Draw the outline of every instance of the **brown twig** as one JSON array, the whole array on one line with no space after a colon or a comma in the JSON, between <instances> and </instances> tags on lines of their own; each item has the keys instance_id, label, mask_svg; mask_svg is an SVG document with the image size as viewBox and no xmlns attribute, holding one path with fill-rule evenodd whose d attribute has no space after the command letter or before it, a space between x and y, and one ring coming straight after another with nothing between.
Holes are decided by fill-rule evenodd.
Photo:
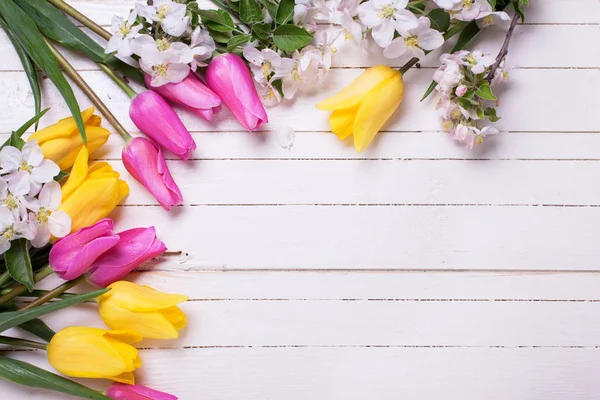
<instances>
[{"instance_id":1,"label":"brown twig","mask_svg":"<svg viewBox=\"0 0 600 400\"><path fill-rule=\"evenodd\" d=\"M485 79L489 82L492 81L496 71L508 53L508 47L515 28L518 21L519 17L518 13L514 13L516 14L513 16L509 30L507 32L504 42L499 52L495 62L490 69L489 73Z\"/></svg>"}]
</instances>

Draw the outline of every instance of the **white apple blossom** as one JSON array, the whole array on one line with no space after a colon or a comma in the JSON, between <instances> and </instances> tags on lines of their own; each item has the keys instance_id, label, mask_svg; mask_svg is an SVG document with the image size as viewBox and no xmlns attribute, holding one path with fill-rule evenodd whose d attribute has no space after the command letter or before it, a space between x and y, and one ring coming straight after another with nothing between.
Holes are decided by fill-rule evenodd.
<instances>
[{"instance_id":1,"label":"white apple blossom","mask_svg":"<svg viewBox=\"0 0 600 400\"><path fill-rule=\"evenodd\" d=\"M367 28L372 29L372 36L376 43L381 47L385 48L390 44L394 36L395 31L404 31L418 27L417 20L414 14L405 9L409 0L368 0L358 6L358 15L360 20Z\"/></svg>"},{"instance_id":2,"label":"white apple blossom","mask_svg":"<svg viewBox=\"0 0 600 400\"><path fill-rule=\"evenodd\" d=\"M130 43L138 34L143 25L133 25L137 17L136 11L132 11L126 21L121 17L117 16L113 16L112 21L111 30L113 34L106 46L105 53L112 53L116 51L119 57L130 57L133 53Z\"/></svg>"},{"instance_id":3,"label":"white apple blossom","mask_svg":"<svg viewBox=\"0 0 600 400\"><path fill-rule=\"evenodd\" d=\"M463 2L463 0L433 0L436 4L439 7L446 10L450 10L454 8Z\"/></svg>"},{"instance_id":4,"label":"white apple blossom","mask_svg":"<svg viewBox=\"0 0 600 400\"><path fill-rule=\"evenodd\" d=\"M358 7L360 4L360 0L340 0L336 7L332 11L330 23L341 25L344 30L345 39L350 40L354 40L356 44L360 46L362 44L364 37L364 28L358 19Z\"/></svg>"},{"instance_id":5,"label":"white apple blossom","mask_svg":"<svg viewBox=\"0 0 600 400\"><path fill-rule=\"evenodd\" d=\"M182 81L189 73L191 67L187 64L193 60L193 55L190 49L186 44L179 42L172 43L165 39L154 40L150 35L141 35L132 41L131 45L134 53L140 56L139 64L143 71L152 77L151 85L155 87L161 86L167 83L177 83Z\"/></svg>"},{"instance_id":6,"label":"white apple blossom","mask_svg":"<svg viewBox=\"0 0 600 400\"><path fill-rule=\"evenodd\" d=\"M293 21L295 25L301 26L311 32L316 30L319 22L329 22L331 15L331 10L324 0L296 0L295 3Z\"/></svg>"},{"instance_id":7,"label":"white apple blossom","mask_svg":"<svg viewBox=\"0 0 600 400\"><path fill-rule=\"evenodd\" d=\"M313 40L314 46L319 52L318 57L323 69L323 73L327 73L331 67L334 56L337 50L334 44L342 31L338 29L324 29L316 32ZM313 49L308 45L305 50L309 51Z\"/></svg>"},{"instance_id":8,"label":"white apple blossom","mask_svg":"<svg viewBox=\"0 0 600 400\"><path fill-rule=\"evenodd\" d=\"M35 234L28 221L15 218L15 216L12 212L5 208L0 208L0 253L4 253L10 249L12 240L23 238L30 240L34 238Z\"/></svg>"},{"instance_id":9,"label":"white apple blossom","mask_svg":"<svg viewBox=\"0 0 600 400\"><path fill-rule=\"evenodd\" d=\"M430 19L426 17L419 17L417 27L404 31L400 31L400 36L396 38L384 49L383 53L386 58L396 58L404 56L421 58L425 56L425 51L431 51L443 45L444 41L442 34L438 31L430 28Z\"/></svg>"},{"instance_id":10,"label":"white apple blossom","mask_svg":"<svg viewBox=\"0 0 600 400\"><path fill-rule=\"evenodd\" d=\"M278 90L273 86L271 80L263 83L256 83L257 92L262 101L264 105L269 106L273 106L281 102L282 98Z\"/></svg>"},{"instance_id":11,"label":"white apple blossom","mask_svg":"<svg viewBox=\"0 0 600 400\"><path fill-rule=\"evenodd\" d=\"M196 71L197 67L203 67L208 65L203 61L210 59L216 48L215 42L208 31L202 29L198 26L192 33L190 39L190 51L192 55L191 66L192 71Z\"/></svg>"},{"instance_id":12,"label":"white apple blossom","mask_svg":"<svg viewBox=\"0 0 600 400\"><path fill-rule=\"evenodd\" d=\"M25 218L27 214L27 210L26 208L27 202L23 195L15 195L9 192L8 187L8 182L3 179L0 179L0 207L5 208L9 210L14 214L15 218L19 218L21 219Z\"/></svg>"},{"instance_id":13,"label":"white apple blossom","mask_svg":"<svg viewBox=\"0 0 600 400\"><path fill-rule=\"evenodd\" d=\"M49 159L44 159L43 153L36 141L30 141L25 144L21 151L12 146L6 146L0 152L0 163L2 167L0 173L9 173L4 177L8 183L8 188L13 195L25 195L34 196L40 191L42 184L52 181L55 176L61 171L58 165Z\"/></svg>"},{"instance_id":14,"label":"white apple blossom","mask_svg":"<svg viewBox=\"0 0 600 400\"><path fill-rule=\"evenodd\" d=\"M41 190L37 199L31 199L28 203L27 208L32 211L29 215L30 223L36 235L30 240L34 247L42 247L48 243L51 235L58 237L64 237L71 231L71 219L67 213L58 209L62 200L62 194L59 182L52 181L45 184Z\"/></svg>"},{"instance_id":15,"label":"white apple blossom","mask_svg":"<svg viewBox=\"0 0 600 400\"><path fill-rule=\"evenodd\" d=\"M486 0L462 0L462 2L458 3L451 9L447 10L451 17L461 21L472 21L478 19L483 18L490 14L493 10L491 4Z\"/></svg>"},{"instance_id":16,"label":"white apple blossom","mask_svg":"<svg viewBox=\"0 0 600 400\"><path fill-rule=\"evenodd\" d=\"M255 79L259 83L264 84L280 77L288 75L292 71L294 63L292 59L282 57L274 51L270 49L259 50L251 46L246 46L243 50L244 57L248 60Z\"/></svg>"},{"instance_id":17,"label":"white apple blossom","mask_svg":"<svg viewBox=\"0 0 600 400\"><path fill-rule=\"evenodd\" d=\"M484 54L480 51L472 51L465 59L466 64L474 74L480 74L484 72L486 68L492 65L495 61L495 57L488 54Z\"/></svg>"},{"instance_id":18,"label":"white apple blossom","mask_svg":"<svg viewBox=\"0 0 600 400\"><path fill-rule=\"evenodd\" d=\"M503 21L509 21L510 19L509 15L505 12L501 11L499 12L492 12L486 13L484 12L480 14L476 22L479 28L485 28L496 24L498 20Z\"/></svg>"},{"instance_id":19,"label":"white apple blossom","mask_svg":"<svg viewBox=\"0 0 600 400\"><path fill-rule=\"evenodd\" d=\"M189 18L186 14L187 9L185 4L178 3L170 0L154 0L154 5L148 6L141 4L136 4L136 9L139 15L144 17L154 22L158 22L160 25L163 31L169 35L177 37L182 35L189 29Z\"/></svg>"},{"instance_id":20,"label":"white apple blossom","mask_svg":"<svg viewBox=\"0 0 600 400\"><path fill-rule=\"evenodd\" d=\"M291 72L282 78L282 88L285 99L290 99L294 97L298 90L306 90L314 88L319 82L319 74L321 66L321 60L318 52L312 51L304 51L301 53L297 52L294 56L294 65Z\"/></svg>"}]
</instances>

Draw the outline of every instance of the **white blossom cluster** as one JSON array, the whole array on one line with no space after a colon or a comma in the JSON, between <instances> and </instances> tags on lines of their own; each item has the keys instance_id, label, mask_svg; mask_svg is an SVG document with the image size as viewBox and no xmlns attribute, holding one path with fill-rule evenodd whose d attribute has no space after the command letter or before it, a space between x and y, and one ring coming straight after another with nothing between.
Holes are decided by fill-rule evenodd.
<instances>
[{"instance_id":1,"label":"white blossom cluster","mask_svg":"<svg viewBox=\"0 0 600 400\"><path fill-rule=\"evenodd\" d=\"M484 138L498 133L497 129L488 125L483 126L487 119L492 122L497 120L495 109L490 105L490 101L493 97L490 87L506 79L507 73L504 69L504 60L496 70L489 84L486 79L495 60L493 56L484 54L479 51L460 51L452 54L443 54L440 58L442 65L434 74L434 79L437 84L436 89L440 95L436 104L436 108L441 119L442 127L452 138L470 149L476 144L482 143Z\"/></svg>"},{"instance_id":2,"label":"white blossom cluster","mask_svg":"<svg viewBox=\"0 0 600 400\"><path fill-rule=\"evenodd\" d=\"M119 57L133 63L132 55L139 56L139 64L143 71L152 77L151 85L157 87L169 83L179 83L188 75L190 70L195 71L197 67L206 66L205 61L211 58L216 47L213 39L208 32L198 27L192 31L189 18L186 14L186 5L169 0L155 0L152 6L137 4L126 20L118 16L114 16L112 20L112 29L113 35L107 44L106 53L116 52ZM150 35L139 33L143 26L136 22L139 16L149 22L158 24L165 33L176 40L171 40L164 38L156 40ZM177 38L185 38L190 44L183 43Z\"/></svg>"},{"instance_id":3,"label":"white blossom cluster","mask_svg":"<svg viewBox=\"0 0 600 400\"><path fill-rule=\"evenodd\" d=\"M496 19L509 20L509 15L502 11L495 12L488 0L433 0L439 7L445 9L450 15L453 18L460 21L476 21L480 27L485 27L494 24Z\"/></svg>"},{"instance_id":4,"label":"white blossom cluster","mask_svg":"<svg viewBox=\"0 0 600 400\"><path fill-rule=\"evenodd\" d=\"M71 231L71 220L68 214L58 209L62 200L62 195L59 183L54 181L54 177L61 171L57 164L50 160L44 158L42 150L34 140L26 143L21 150L12 146L4 146L0 152L0 255L10 249L12 240L23 238L30 240L34 247L42 247L48 243L51 235L58 237L63 237Z\"/></svg>"}]
</instances>

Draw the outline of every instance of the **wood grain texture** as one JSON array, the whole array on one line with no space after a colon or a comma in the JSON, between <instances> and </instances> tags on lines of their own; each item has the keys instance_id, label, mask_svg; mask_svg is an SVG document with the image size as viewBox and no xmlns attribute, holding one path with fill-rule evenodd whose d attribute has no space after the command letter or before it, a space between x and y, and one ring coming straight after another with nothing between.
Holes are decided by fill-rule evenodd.
<instances>
[{"instance_id":1,"label":"wood grain texture","mask_svg":"<svg viewBox=\"0 0 600 400\"><path fill-rule=\"evenodd\" d=\"M120 159L122 140L116 135L92 158L109 161L131 185L131 196L113 213L118 229L154 225L172 253L140 267L130 278L163 291L186 293L191 299L182 306L191 322L178 341L147 341L141 344L144 363L137 381L177 395L182 400L330 400L334 399L503 400L588 400L597 397L600 342L600 268L600 191L598 187L600 154L600 99L593 88L600 86L599 2L595 0L534 0L525 23L517 27L508 60L510 79L499 93L500 134L472 151L459 147L440 132L433 99L418 103L438 62L434 53L421 63L424 68L406 73L406 99L371 147L360 153L328 132L327 114L315 110L314 103L336 92L362 72L360 68L384 61L372 48L366 58L346 42L338 43L338 56L326 85L291 102L268 110L271 121L261 133L245 134L226 109L212 125L178 108L199 147L188 164L167 153L168 163L185 196L185 205L167 214L123 169ZM0 32L0 81L3 136L32 116L33 101L28 84L4 34ZM129 100L94 65L67 52L74 65L133 134L139 134L128 117ZM106 27L114 14L127 14L134 0L75 0L69 2ZM44 318L55 329L74 324L103 327L91 303ZM58 400L66 397L0 382L2 399ZM51 83L44 80L44 106L51 106L41 125L52 123L69 112ZM501 25L484 32L476 47L495 54L501 44ZM42 352L15 351L2 354L49 367ZM290 142L281 134L288 125L297 132ZM107 381L82 381L103 391ZM48 289L60 282L52 277L41 285ZM90 101L76 90L82 108Z\"/></svg>"}]
</instances>

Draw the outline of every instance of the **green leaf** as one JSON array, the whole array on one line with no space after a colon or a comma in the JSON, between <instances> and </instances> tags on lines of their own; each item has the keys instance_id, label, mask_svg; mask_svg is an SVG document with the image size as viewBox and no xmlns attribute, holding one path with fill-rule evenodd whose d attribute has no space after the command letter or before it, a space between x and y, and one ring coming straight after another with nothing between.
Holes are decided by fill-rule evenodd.
<instances>
[{"instance_id":1,"label":"green leaf","mask_svg":"<svg viewBox=\"0 0 600 400\"><path fill-rule=\"evenodd\" d=\"M529 0L511 0L511 3L515 11L519 16L523 23L525 20L525 7L529 5Z\"/></svg>"},{"instance_id":2,"label":"green leaf","mask_svg":"<svg viewBox=\"0 0 600 400\"><path fill-rule=\"evenodd\" d=\"M41 70L42 69L53 82L62 95L70 110L73 116L84 142L87 143L84 123L81 116L81 111L71 87L62 74L59 65L33 20L20 8L11 0L2 0L0 3L0 13L4 18L24 49Z\"/></svg>"},{"instance_id":3,"label":"green leaf","mask_svg":"<svg viewBox=\"0 0 600 400\"><path fill-rule=\"evenodd\" d=\"M295 0L281 0L278 6L276 15L275 20L279 25L284 25L289 21L293 19L294 14Z\"/></svg>"},{"instance_id":4,"label":"green leaf","mask_svg":"<svg viewBox=\"0 0 600 400\"><path fill-rule=\"evenodd\" d=\"M497 116L496 111L496 109L491 107L489 107L484 110L484 114L488 119L491 122L495 122L501 119L501 118Z\"/></svg>"},{"instance_id":5,"label":"green leaf","mask_svg":"<svg viewBox=\"0 0 600 400\"><path fill-rule=\"evenodd\" d=\"M25 362L2 356L0 356L0 377L18 384L26 386L47 389L77 397L86 399L99 400L110 400L110 398L99 392L86 387L80 384Z\"/></svg>"},{"instance_id":6,"label":"green leaf","mask_svg":"<svg viewBox=\"0 0 600 400\"><path fill-rule=\"evenodd\" d=\"M227 30L223 30L226 28L222 28L221 32L228 32L233 30L235 26L233 20L229 14L222 10L199 10L199 14L201 17L202 23L208 26L220 25L227 28Z\"/></svg>"},{"instance_id":7,"label":"green leaf","mask_svg":"<svg viewBox=\"0 0 600 400\"><path fill-rule=\"evenodd\" d=\"M270 24L264 23L254 23L252 27L252 31L258 38L263 39L268 39L271 33L272 28Z\"/></svg>"},{"instance_id":8,"label":"green leaf","mask_svg":"<svg viewBox=\"0 0 600 400\"><path fill-rule=\"evenodd\" d=\"M19 328L31 333L35 335L48 342L51 340L55 333L52 329L47 326L44 322L38 319L34 319L20 325ZM9 303L7 304L3 304L0 309L0 313L4 310L9 311L17 311L18 307L13 303Z\"/></svg>"},{"instance_id":9,"label":"green leaf","mask_svg":"<svg viewBox=\"0 0 600 400\"><path fill-rule=\"evenodd\" d=\"M274 21L276 19L278 7L278 3L268 0L256 0L265 8L266 8L268 13Z\"/></svg>"},{"instance_id":10,"label":"green leaf","mask_svg":"<svg viewBox=\"0 0 600 400\"><path fill-rule=\"evenodd\" d=\"M229 34L223 32L213 31L215 30L208 29L209 32L211 37L218 43L227 44L231 38L232 36Z\"/></svg>"},{"instance_id":11,"label":"green leaf","mask_svg":"<svg viewBox=\"0 0 600 400\"><path fill-rule=\"evenodd\" d=\"M426 99L431 93L435 88L437 86L437 82L433 81L432 81L428 88L422 97L420 101L422 101Z\"/></svg>"},{"instance_id":12,"label":"green leaf","mask_svg":"<svg viewBox=\"0 0 600 400\"><path fill-rule=\"evenodd\" d=\"M250 41L251 37L248 35L237 35L235 36L234 36L228 41L227 46L227 51L231 51L238 47L239 46Z\"/></svg>"},{"instance_id":13,"label":"green leaf","mask_svg":"<svg viewBox=\"0 0 600 400\"><path fill-rule=\"evenodd\" d=\"M28 246L28 241L23 238L20 239L12 240L10 249L5 252L5 259L7 268L12 278L16 281L26 286L31 293L34 284L32 266Z\"/></svg>"},{"instance_id":14,"label":"green leaf","mask_svg":"<svg viewBox=\"0 0 600 400\"><path fill-rule=\"evenodd\" d=\"M143 74L137 69L125 63L113 56L106 54L104 48L94 40L86 34L61 12L48 1L28 0L19 0L17 3L36 24L39 30L46 36L64 46L83 53L94 61L107 64L139 82L143 82Z\"/></svg>"},{"instance_id":15,"label":"green leaf","mask_svg":"<svg viewBox=\"0 0 600 400\"><path fill-rule=\"evenodd\" d=\"M39 317L85 301L93 299L107 292L110 289L105 289L77 295L58 301L31 308L26 310L2 313L0 315L0 332L21 325L26 322L30 321Z\"/></svg>"},{"instance_id":16,"label":"green leaf","mask_svg":"<svg viewBox=\"0 0 600 400\"><path fill-rule=\"evenodd\" d=\"M444 9L440 8L436 8L431 11L427 16L431 22L431 28L443 33L449 29L450 25L450 15Z\"/></svg>"},{"instance_id":17,"label":"green leaf","mask_svg":"<svg viewBox=\"0 0 600 400\"><path fill-rule=\"evenodd\" d=\"M60 170L59 174L54 177L54 180L58 182L62 181L62 180L70 175L70 173L69 172L61 171Z\"/></svg>"},{"instance_id":18,"label":"green leaf","mask_svg":"<svg viewBox=\"0 0 600 400\"><path fill-rule=\"evenodd\" d=\"M258 22L262 22L264 17L263 10L259 4L254 0L240 0L240 20L247 24Z\"/></svg>"},{"instance_id":19,"label":"green leaf","mask_svg":"<svg viewBox=\"0 0 600 400\"><path fill-rule=\"evenodd\" d=\"M2 18L0 18L0 24L6 33L14 48L22 64L31 88L34 99L34 109L35 114L39 114L41 111L41 90L37 71L33 62L16 37L15 37L13 32ZM36 120L35 129L37 130L38 124Z\"/></svg>"},{"instance_id":20,"label":"green leaf","mask_svg":"<svg viewBox=\"0 0 600 400\"><path fill-rule=\"evenodd\" d=\"M497 98L493 93L489 84L490 83L484 82L479 87L475 92L475 95L482 99L487 100L497 100Z\"/></svg>"},{"instance_id":21,"label":"green leaf","mask_svg":"<svg viewBox=\"0 0 600 400\"><path fill-rule=\"evenodd\" d=\"M291 53L307 45L311 41L313 36L305 29L294 25L286 24L287 25L282 25L276 28L273 33L273 39L276 46L282 50Z\"/></svg>"},{"instance_id":22,"label":"green leaf","mask_svg":"<svg viewBox=\"0 0 600 400\"><path fill-rule=\"evenodd\" d=\"M453 53L464 49L477 37L480 32L480 30L475 21L471 21L468 25L467 24L460 34L456 43L450 53Z\"/></svg>"}]
</instances>

